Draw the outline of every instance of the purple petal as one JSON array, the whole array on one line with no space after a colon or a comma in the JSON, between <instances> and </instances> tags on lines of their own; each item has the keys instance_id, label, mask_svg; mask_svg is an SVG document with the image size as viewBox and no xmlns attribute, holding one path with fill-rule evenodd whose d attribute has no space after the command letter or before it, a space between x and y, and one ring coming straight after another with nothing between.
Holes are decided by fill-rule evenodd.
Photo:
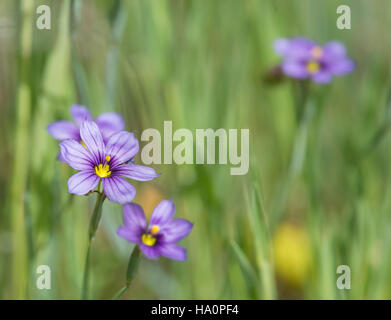
<instances>
[{"instance_id":1,"label":"purple petal","mask_svg":"<svg viewBox=\"0 0 391 320\"><path fill-rule=\"evenodd\" d=\"M109 140L106 147L106 155L111 156L110 167L113 168L119 165L128 161L138 153L139 147L138 140L134 136L134 134L125 131L121 131L112 135Z\"/></svg>"},{"instance_id":2,"label":"purple petal","mask_svg":"<svg viewBox=\"0 0 391 320\"><path fill-rule=\"evenodd\" d=\"M141 206L137 204L133 203L128 203L123 206L123 216L124 222L127 227L131 227L136 226L144 231L146 231L147 227L147 224L144 212Z\"/></svg>"},{"instance_id":3,"label":"purple petal","mask_svg":"<svg viewBox=\"0 0 391 320\"><path fill-rule=\"evenodd\" d=\"M286 56L288 53L290 40L283 38L278 38L280 39L276 39L273 46L276 53L280 55L281 56Z\"/></svg>"},{"instance_id":4,"label":"purple petal","mask_svg":"<svg viewBox=\"0 0 391 320\"><path fill-rule=\"evenodd\" d=\"M284 42L280 40L275 44L275 49L285 58L296 60L307 60L311 58L311 51L316 44L316 43L306 38L302 37L296 37L291 39L284 43Z\"/></svg>"},{"instance_id":5,"label":"purple petal","mask_svg":"<svg viewBox=\"0 0 391 320\"><path fill-rule=\"evenodd\" d=\"M160 254L158 246L148 246L142 243L139 244L141 250L145 256L146 257L149 259L158 259L160 256Z\"/></svg>"},{"instance_id":6,"label":"purple petal","mask_svg":"<svg viewBox=\"0 0 391 320\"><path fill-rule=\"evenodd\" d=\"M136 194L136 189L127 181L123 178L118 176L111 176L102 179L102 183L103 189L107 197L110 201L115 202L122 204L130 203L134 198Z\"/></svg>"},{"instance_id":7,"label":"purple petal","mask_svg":"<svg viewBox=\"0 0 391 320\"><path fill-rule=\"evenodd\" d=\"M323 46L323 59L324 59L328 61L336 59L340 59L345 58L346 54L346 50L345 46L341 43L336 41L333 41L329 42Z\"/></svg>"},{"instance_id":8,"label":"purple petal","mask_svg":"<svg viewBox=\"0 0 391 320\"><path fill-rule=\"evenodd\" d=\"M82 171L77 173L69 178L68 183L68 187L69 193L71 193L79 195L83 195L94 189L95 189L98 184L99 180L99 178L92 170L90 171Z\"/></svg>"},{"instance_id":9,"label":"purple petal","mask_svg":"<svg viewBox=\"0 0 391 320\"><path fill-rule=\"evenodd\" d=\"M292 60L287 60L282 63L281 67L284 73L289 76L294 78L303 79L307 78L308 76L308 72L304 63Z\"/></svg>"},{"instance_id":10,"label":"purple petal","mask_svg":"<svg viewBox=\"0 0 391 320\"><path fill-rule=\"evenodd\" d=\"M330 73L326 71L320 71L312 75L312 80L317 83L330 83L332 79L332 77Z\"/></svg>"},{"instance_id":11,"label":"purple petal","mask_svg":"<svg viewBox=\"0 0 391 320\"><path fill-rule=\"evenodd\" d=\"M95 164L99 164L104 162L105 152L105 147L101 133L96 123L92 121L86 121L82 123L80 130L81 139L89 151L92 155L95 161Z\"/></svg>"},{"instance_id":12,"label":"purple petal","mask_svg":"<svg viewBox=\"0 0 391 320\"><path fill-rule=\"evenodd\" d=\"M97 117L95 121L100 129L104 140L106 143L110 137L115 133L124 130L125 126L125 124L123 118L119 114L112 112L108 113L104 113Z\"/></svg>"},{"instance_id":13,"label":"purple petal","mask_svg":"<svg viewBox=\"0 0 391 320\"><path fill-rule=\"evenodd\" d=\"M289 51L288 55L297 59L306 59L310 57L311 57L311 51L317 44L313 41L304 37L296 37L292 39L291 39Z\"/></svg>"},{"instance_id":14,"label":"purple petal","mask_svg":"<svg viewBox=\"0 0 391 320\"><path fill-rule=\"evenodd\" d=\"M63 156L61 150L58 154L57 159L58 160L62 162L66 162L65 158Z\"/></svg>"},{"instance_id":15,"label":"purple petal","mask_svg":"<svg viewBox=\"0 0 391 320\"><path fill-rule=\"evenodd\" d=\"M89 121L93 120L93 119L89 111L85 106L79 105L73 105L70 110L70 112L73 118L79 127L85 121Z\"/></svg>"},{"instance_id":16,"label":"purple petal","mask_svg":"<svg viewBox=\"0 0 391 320\"><path fill-rule=\"evenodd\" d=\"M187 259L186 250L186 249L178 245L174 244L162 244L158 247L160 255L164 256L171 259L180 261L184 261Z\"/></svg>"},{"instance_id":17,"label":"purple petal","mask_svg":"<svg viewBox=\"0 0 391 320\"><path fill-rule=\"evenodd\" d=\"M187 220L183 219L174 219L164 226L163 230L161 231L162 237L162 241L165 243L172 243L180 241L182 239L190 233L194 225Z\"/></svg>"},{"instance_id":18,"label":"purple petal","mask_svg":"<svg viewBox=\"0 0 391 320\"><path fill-rule=\"evenodd\" d=\"M344 75L353 71L355 67L355 65L353 61L348 59L343 59L336 61L328 66L328 70L334 75L340 76Z\"/></svg>"},{"instance_id":19,"label":"purple petal","mask_svg":"<svg viewBox=\"0 0 391 320\"><path fill-rule=\"evenodd\" d=\"M140 231L136 228L130 228L126 226L120 226L117 230L117 235L125 239L130 242L137 243L140 241L141 234L137 231Z\"/></svg>"},{"instance_id":20,"label":"purple petal","mask_svg":"<svg viewBox=\"0 0 391 320\"><path fill-rule=\"evenodd\" d=\"M124 164L117 167L113 170L115 174L127 178L139 181L149 181L159 176L153 168L140 165L130 164Z\"/></svg>"},{"instance_id":21,"label":"purple petal","mask_svg":"<svg viewBox=\"0 0 391 320\"><path fill-rule=\"evenodd\" d=\"M70 121L68 121L62 120L64 121L59 121L51 123L47 128L48 133L54 138L58 140L73 139L80 141L80 134L79 129L75 124Z\"/></svg>"},{"instance_id":22,"label":"purple petal","mask_svg":"<svg viewBox=\"0 0 391 320\"><path fill-rule=\"evenodd\" d=\"M93 158L90 152L78 142L71 139L60 142L60 152L61 158L66 162L73 168L77 170L89 170L94 169Z\"/></svg>"},{"instance_id":23,"label":"purple petal","mask_svg":"<svg viewBox=\"0 0 391 320\"><path fill-rule=\"evenodd\" d=\"M168 223L172 218L174 216L175 208L174 204L172 200L163 200L156 206L151 215L150 223L151 227L153 225L157 225L162 226Z\"/></svg>"}]
</instances>

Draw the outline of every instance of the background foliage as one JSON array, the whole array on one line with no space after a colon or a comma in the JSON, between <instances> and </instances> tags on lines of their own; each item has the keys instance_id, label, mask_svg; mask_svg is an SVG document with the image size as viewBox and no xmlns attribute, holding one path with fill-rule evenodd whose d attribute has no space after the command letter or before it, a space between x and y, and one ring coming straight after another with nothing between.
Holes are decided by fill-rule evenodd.
<instances>
[{"instance_id":1,"label":"background foliage","mask_svg":"<svg viewBox=\"0 0 391 320\"><path fill-rule=\"evenodd\" d=\"M341 0L245 0L101 1L83 0L62 1L0 0L0 298L77 299L80 294L89 218L95 197L70 197L65 183L73 170L56 160L58 145L45 131L51 121L69 118L69 106L74 103L86 104L95 116L104 111L117 111L124 115L128 129L139 137L145 128L163 129L163 120L172 120L174 128L250 128L251 169L247 176L229 176L229 165L213 166L168 165L154 166L163 175L152 182L137 182L137 200L149 214L162 198L173 198L177 207L176 215L195 222L194 230L182 243L188 250L188 262L182 263L162 259L157 262L143 259L137 279L124 298L174 299L357 298L391 298L391 203L390 138L387 134L391 119L390 80L391 39L388 32L391 25L391 3L387 0L346 0L352 11L352 30L336 29L336 9ZM357 64L355 72L328 85L311 85L305 121L297 121L298 84L288 80L272 85L265 80L265 74L280 61L271 47L275 38L304 35L322 43L332 40L342 41ZM131 245L114 234L122 220L120 205L106 202L103 209L103 218L92 249L92 298L111 298L123 284ZM38 30L35 26L37 5L45 3L51 7L52 30ZM52 273L52 290L36 289L36 267L42 264L50 265ZM351 266L351 290L336 289L336 267L342 264Z\"/></svg>"}]
</instances>

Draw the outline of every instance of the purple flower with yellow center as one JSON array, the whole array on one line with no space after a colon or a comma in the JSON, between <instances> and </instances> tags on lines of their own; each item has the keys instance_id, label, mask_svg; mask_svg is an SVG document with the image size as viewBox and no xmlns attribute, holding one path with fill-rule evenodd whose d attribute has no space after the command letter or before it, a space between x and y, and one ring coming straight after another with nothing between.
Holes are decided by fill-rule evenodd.
<instances>
[{"instance_id":1,"label":"purple flower with yellow center","mask_svg":"<svg viewBox=\"0 0 391 320\"><path fill-rule=\"evenodd\" d=\"M126 163L131 159L139 152L139 144L133 133L122 131L113 134L105 145L100 129L94 121L84 121L81 125L80 130L80 134L83 145L73 139L64 140L60 144L62 158L73 168L80 171L68 179L68 189L71 194L84 195L95 189L101 180L104 193L110 201L116 202L124 204L133 200L136 193L135 189L125 178L141 181L146 181L151 180L158 176L153 168Z\"/></svg>"},{"instance_id":2,"label":"purple flower with yellow center","mask_svg":"<svg viewBox=\"0 0 391 320\"><path fill-rule=\"evenodd\" d=\"M349 73L353 71L355 67L354 62L347 57L345 46L341 43L336 41L327 42L323 47L305 37L296 37L291 39L277 39L274 44L275 51L284 59L281 64L281 68L285 75L299 79L304 79L311 78L314 82L321 83L330 83L333 76L341 76Z\"/></svg>"},{"instance_id":3,"label":"purple flower with yellow center","mask_svg":"<svg viewBox=\"0 0 391 320\"><path fill-rule=\"evenodd\" d=\"M64 120L59 121L51 123L47 128L49 134L53 136L55 139L60 140L73 139L77 141L82 142L80 134L80 128L81 124L85 121L92 121L93 119L89 111L85 106L79 105L73 105L70 110L71 115L75 122ZM119 114L112 112L107 113L103 113L96 118L95 121L101 131L104 142L107 143L109 138L115 133L124 130L125 126L123 118Z\"/></svg>"},{"instance_id":4,"label":"purple flower with yellow center","mask_svg":"<svg viewBox=\"0 0 391 320\"><path fill-rule=\"evenodd\" d=\"M130 242L137 243L145 256L150 259L156 259L163 256L176 260L182 261L186 260L186 249L176 244L179 241L188 235L192 231L193 224L184 219L173 219L175 208L174 204L172 200L163 200L156 206L151 215L148 225L142 207L134 203L127 204L123 206L123 215L124 225L119 227L117 231L118 235Z\"/></svg>"}]
</instances>

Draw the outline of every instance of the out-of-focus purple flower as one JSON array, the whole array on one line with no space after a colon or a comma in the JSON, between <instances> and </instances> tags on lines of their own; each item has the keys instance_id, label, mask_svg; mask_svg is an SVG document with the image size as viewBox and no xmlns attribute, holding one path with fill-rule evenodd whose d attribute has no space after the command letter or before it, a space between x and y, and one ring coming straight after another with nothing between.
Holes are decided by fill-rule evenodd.
<instances>
[{"instance_id":1,"label":"out-of-focus purple flower","mask_svg":"<svg viewBox=\"0 0 391 320\"><path fill-rule=\"evenodd\" d=\"M277 54L283 57L283 61L281 64L282 71L288 76L299 79L304 79L311 78L314 82L321 83L327 83L331 82L333 76L341 76L353 71L355 67L354 62L347 57L345 46L341 43L336 41L329 42L322 46L304 37L296 37L291 39L277 39L274 44L274 48Z\"/></svg>"},{"instance_id":2,"label":"out-of-focus purple flower","mask_svg":"<svg viewBox=\"0 0 391 320\"><path fill-rule=\"evenodd\" d=\"M80 171L68 179L68 188L69 192L74 194L83 195L95 189L101 178L104 193L110 201L116 202L124 204L133 200L136 193L135 189L125 178L141 181L146 181L151 180L158 176L154 169L144 166L126 163L138 153L139 149L139 144L133 133L122 131L113 134L105 145L100 129L94 121L85 121L81 124L80 131L80 135L84 145L73 139L68 139L60 142L60 149L61 157L73 168Z\"/></svg>"},{"instance_id":3,"label":"out-of-focus purple flower","mask_svg":"<svg viewBox=\"0 0 391 320\"><path fill-rule=\"evenodd\" d=\"M75 122L64 120L59 121L51 123L47 128L48 132L57 140L73 139L77 141L81 142L80 131L80 127L83 121L92 121L93 119L89 111L85 106L79 105L73 105L70 110L71 115ZM119 114L112 112L104 113L98 116L95 120L98 126L101 131L104 142L107 143L110 137L115 133L124 130L125 126L123 118Z\"/></svg>"},{"instance_id":4,"label":"out-of-focus purple flower","mask_svg":"<svg viewBox=\"0 0 391 320\"><path fill-rule=\"evenodd\" d=\"M153 211L148 226L142 207L134 203L127 204L123 206L123 215L124 225L118 228L117 233L119 236L131 242L139 244L141 250L146 257L150 259L156 259L163 256L176 260L182 261L186 260L186 249L176 244L179 241L188 235L192 231L193 224L184 219L173 219L175 208L174 204L172 200L163 200L157 205Z\"/></svg>"}]
</instances>

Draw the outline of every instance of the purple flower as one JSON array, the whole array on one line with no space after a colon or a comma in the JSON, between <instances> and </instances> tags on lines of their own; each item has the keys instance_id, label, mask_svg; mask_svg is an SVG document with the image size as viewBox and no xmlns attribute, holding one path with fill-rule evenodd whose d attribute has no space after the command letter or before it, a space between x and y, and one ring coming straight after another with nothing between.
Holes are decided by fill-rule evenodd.
<instances>
[{"instance_id":1,"label":"purple flower","mask_svg":"<svg viewBox=\"0 0 391 320\"><path fill-rule=\"evenodd\" d=\"M75 122L76 123L70 122L72 121L63 120L51 123L47 128L49 134L53 136L55 139L60 140L73 139L81 143L80 131L80 127L83 121L92 121L93 119L89 111L85 106L79 105L73 105L70 110L70 112ZM107 143L110 137L115 133L124 130L125 125L122 117L118 114L113 112L105 113L98 116L95 120L98 126L101 131L104 142Z\"/></svg>"},{"instance_id":2,"label":"purple flower","mask_svg":"<svg viewBox=\"0 0 391 320\"><path fill-rule=\"evenodd\" d=\"M133 133L122 131L113 134L105 145L100 129L94 121L85 121L81 124L80 133L84 146L74 139L63 140L60 144L62 158L73 168L80 171L68 179L68 188L69 192L79 195L84 195L96 188L101 179L104 193L110 201L116 202L124 204L133 200L136 193L135 189L125 178L141 181L146 181L151 180L158 176L154 169L144 166L126 163L138 153L139 149L138 142Z\"/></svg>"},{"instance_id":3,"label":"purple flower","mask_svg":"<svg viewBox=\"0 0 391 320\"><path fill-rule=\"evenodd\" d=\"M142 207L134 203L127 204L123 206L123 213L124 225L118 228L117 233L119 236L131 242L139 244L141 250L146 257L150 259L156 259L163 256L176 260L182 261L186 260L186 249L176 244L179 241L188 235L192 229L193 224L184 219L173 219L175 208L173 201L169 200L162 200L155 208L152 213L150 221L148 226Z\"/></svg>"},{"instance_id":4,"label":"purple flower","mask_svg":"<svg viewBox=\"0 0 391 320\"><path fill-rule=\"evenodd\" d=\"M288 76L299 79L304 79L311 78L314 82L321 83L327 83L331 82L333 76L341 76L353 71L355 66L353 61L347 57L345 46L339 42L335 41L329 42L322 46L310 40L303 37L297 37L290 39L277 39L274 44L275 51L284 59L281 65L282 71Z\"/></svg>"}]
</instances>

